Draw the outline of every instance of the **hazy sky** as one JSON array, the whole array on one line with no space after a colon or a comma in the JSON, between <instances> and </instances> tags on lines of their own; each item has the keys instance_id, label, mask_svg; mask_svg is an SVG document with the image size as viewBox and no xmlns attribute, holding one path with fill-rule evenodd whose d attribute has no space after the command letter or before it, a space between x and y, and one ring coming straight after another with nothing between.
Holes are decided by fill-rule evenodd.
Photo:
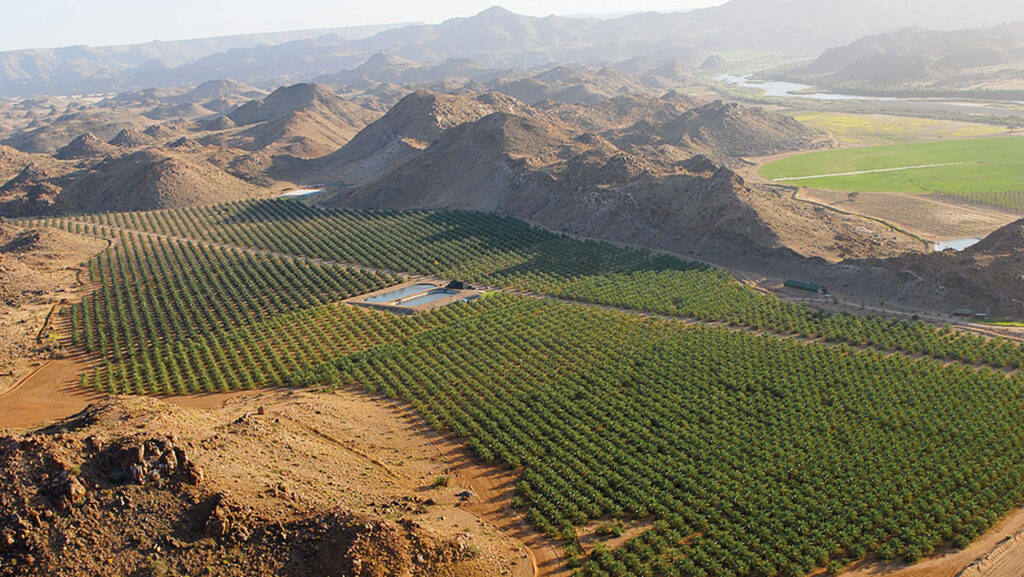
<instances>
[{"instance_id":1,"label":"hazy sky","mask_svg":"<svg viewBox=\"0 0 1024 577\"><path fill-rule=\"evenodd\" d=\"M446 0L442 2L425 0L192 0L0 0L0 50L64 46L86 44L93 46L144 42L156 39L169 40L247 33L417 21L435 23L451 17L473 15L497 3L514 12L538 16L553 14L601 14L646 11L684 11L699 7L723 4L725 0L507 0Z\"/></svg>"}]
</instances>

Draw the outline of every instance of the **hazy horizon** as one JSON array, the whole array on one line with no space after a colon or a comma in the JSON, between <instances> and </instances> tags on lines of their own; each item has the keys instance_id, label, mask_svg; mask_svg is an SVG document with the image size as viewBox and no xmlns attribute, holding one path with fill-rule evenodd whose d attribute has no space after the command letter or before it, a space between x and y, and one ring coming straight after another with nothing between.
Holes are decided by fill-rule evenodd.
<instances>
[{"instance_id":1,"label":"hazy horizon","mask_svg":"<svg viewBox=\"0 0 1024 577\"><path fill-rule=\"evenodd\" d=\"M0 38L0 51L56 48L74 46L111 46L238 35L330 28L385 25L414 22L433 24L452 18L472 16L496 4L519 14L541 17L551 15L619 15L652 11L679 12L724 4L728 0L640 0L628 3L617 0L510 0L503 2L492 0L464 0L446 1L443 7L411 0L396 0L385 4L367 3L331 3L320 0L294 0L290 3L226 0L214 3L198 0L179 0L171 14L157 5L126 0L87 0L69 5L64 0L41 0L19 7L19 11L5 15L5 33Z\"/></svg>"}]
</instances>

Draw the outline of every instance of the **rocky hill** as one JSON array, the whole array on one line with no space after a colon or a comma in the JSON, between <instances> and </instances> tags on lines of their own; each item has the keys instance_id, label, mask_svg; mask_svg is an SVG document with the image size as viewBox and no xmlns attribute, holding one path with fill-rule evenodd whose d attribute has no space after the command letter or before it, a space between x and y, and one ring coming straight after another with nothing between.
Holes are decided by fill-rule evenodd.
<instances>
[{"instance_id":1,"label":"rocky hill","mask_svg":"<svg viewBox=\"0 0 1024 577\"><path fill-rule=\"evenodd\" d=\"M216 574L232 577L263 575L310 577L328 574L358 577L476 577L511 573L519 567L505 551L513 548L496 537L477 535L487 530L460 508L452 487L429 491L430 500L404 479L368 480L364 462L352 461L350 444L330 444L341 434L329 419L344 419L349 409L333 397L295 393L289 398L265 396L257 409L241 399L220 410L188 409L152 399L126 397L102 400L67 420L19 434L0 432L0 506L6 512L0 520L0 575L201 575L216 567ZM308 471L310 461L324 464ZM432 457L418 459L436 466ZM311 430L332 432L318 437ZM433 518L455 518L446 524Z\"/></svg>"},{"instance_id":2,"label":"rocky hill","mask_svg":"<svg viewBox=\"0 0 1024 577\"><path fill-rule=\"evenodd\" d=\"M248 150L266 150L271 153L284 153L299 157L318 157L335 150L346 143L360 130L377 117L377 113L347 101L323 86L312 84L300 84L278 89L264 99L250 101L207 125L210 130L221 131L239 127L245 129L204 139L207 143L224 144Z\"/></svg>"},{"instance_id":3,"label":"rocky hill","mask_svg":"<svg viewBox=\"0 0 1024 577\"><path fill-rule=\"evenodd\" d=\"M105 156L113 153L117 150L115 146L104 142L91 133L88 132L75 139L67 145L59 149L53 157L62 160L84 159L87 158ZM126 131L122 130L119 135Z\"/></svg>"},{"instance_id":4,"label":"rocky hill","mask_svg":"<svg viewBox=\"0 0 1024 577\"><path fill-rule=\"evenodd\" d=\"M444 132L465 123L477 120L495 112L524 110L525 106L516 100L500 95L455 96L424 91L418 91L405 97L382 117L369 125L341 149L317 161L312 168L320 175L328 175L337 179L361 182L371 179L376 175L388 172L428 146Z\"/></svg>"},{"instance_id":5,"label":"rocky hill","mask_svg":"<svg viewBox=\"0 0 1024 577\"><path fill-rule=\"evenodd\" d=\"M1024 221L1016 221L994 232L978 244L961 252L948 251L925 254L906 254L888 259L850 259L837 266L810 269L815 278L839 291L857 295L862 300L877 306L879 302L910 306L916 309L948 314L955 309L963 308L997 317L1020 318L1024 311L1024 298L1021 293L1021 280L1024 276Z\"/></svg>"},{"instance_id":6,"label":"rocky hill","mask_svg":"<svg viewBox=\"0 0 1024 577\"><path fill-rule=\"evenodd\" d=\"M109 142L110 145L122 148L130 149L155 144L155 139L150 135L130 128L126 128L120 132L113 138Z\"/></svg>"},{"instance_id":7,"label":"rocky hill","mask_svg":"<svg viewBox=\"0 0 1024 577\"><path fill-rule=\"evenodd\" d=\"M807 209L783 196L749 186L726 165L739 162L736 156L805 148L818 136L792 121L767 112L719 103L700 105L670 94L664 100L645 97L611 99L595 106L560 104L534 108L500 94L442 95L420 91L408 97L337 152L317 161L317 179L346 184L322 201L331 206L359 208L451 208L497 212L521 217L554 229L587 236L683 252L694 251L719 262L794 257L799 254L839 257L851 254L878 254L845 245L868 247L879 232L854 219ZM890 254L904 248L896 241L872 246Z\"/></svg>"},{"instance_id":8,"label":"rocky hill","mask_svg":"<svg viewBox=\"0 0 1024 577\"><path fill-rule=\"evenodd\" d=\"M532 105L548 101L576 104L595 104L624 95L648 94L655 96L670 90L693 85L698 81L693 69L677 59L636 58L609 66L555 65L524 69L519 68L499 69L485 66L471 58L449 59L439 64L425 64L385 54L375 54L370 60L354 69L320 77L317 81L337 88L339 92L362 99L374 92L382 96L396 89L404 90L401 95L416 89L427 89L439 92L457 92L461 90L502 93ZM389 107L398 101L376 100Z\"/></svg>"},{"instance_id":9,"label":"rocky hill","mask_svg":"<svg viewBox=\"0 0 1024 577\"><path fill-rule=\"evenodd\" d=\"M488 90L505 94L511 96L529 104L535 104L548 100L572 104L596 104L624 93L637 94L647 92L648 88L637 77L626 75L612 68L593 69L577 66L557 66L535 75L524 77L500 78L485 84Z\"/></svg>"},{"instance_id":10,"label":"rocky hill","mask_svg":"<svg viewBox=\"0 0 1024 577\"><path fill-rule=\"evenodd\" d=\"M53 209L60 212L133 211L199 205L266 196L266 191L228 174L198 157L190 157L154 149L149 149L120 157L107 159L86 171L76 172L55 180L61 191L53 200Z\"/></svg>"},{"instance_id":11,"label":"rocky hill","mask_svg":"<svg viewBox=\"0 0 1024 577\"><path fill-rule=\"evenodd\" d=\"M60 112L55 111L44 117L36 117L30 126L0 143L28 153L52 153L69 144L75 139L86 133L90 133L100 140L107 141L126 128L142 130L155 123L142 115L142 111L126 110L110 110L99 108L86 108Z\"/></svg>"},{"instance_id":12,"label":"rocky hill","mask_svg":"<svg viewBox=\"0 0 1024 577\"><path fill-rule=\"evenodd\" d=\"M8 146L0 145L0 183L4 182L15 175L31 162L31 156L18 150Z\"/></svg>"},{"instance_id":13,"label":"rocky hill","mask_svg":"<svg viewBox=\"0 0 1024 577\"><path fill-rule=\"evenodd\" d=\"M194 88L170 99L180 102L189 102L203 104L219 101L231 101L240 102L260 97L267 94L260 89L227 79L217 79L201 83Z\"/></svg>"},{"instance_id":14,"label":"rocky hill","mask_svg":"<svg viewBox=\"0 0 1024 577\"><path fill-rule=\"evenodd\" d=\"M642 121L616 135L616 139L634 143L642 143L649 139L653 145L664 144L698 151L718 158L771 155L793 150L813 148L822 144L821 136L791 118L767 112L764 109L717 101L689 109L677 116L655 123Z\"/></svg>"},{"instance_id":15,"label":"rocky hill","mask_svg":"<svg viewBox=\"0 0 1024 577\"><path fill-rule=\"evenodd\" d=\"M384 84L411 85L420 85L452 80L457 81L465 81L493 74L494 70L471 58L452 58L439 63L424 63L383 53L377 53L355 68L317 77L316 82L334 86L362 89L372 86Z\"/></svg>"}]
</instances>

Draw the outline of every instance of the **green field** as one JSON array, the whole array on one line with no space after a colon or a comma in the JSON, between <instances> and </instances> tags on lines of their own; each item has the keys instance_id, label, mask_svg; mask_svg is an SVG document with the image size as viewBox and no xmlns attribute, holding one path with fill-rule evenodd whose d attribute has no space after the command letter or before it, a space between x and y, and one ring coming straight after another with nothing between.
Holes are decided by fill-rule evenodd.
<instances>
[{"instance_id":1,"label":"green field","mask_svg":"<svg viewBox=\"0 0 1024 577\"><path fill-rule=\"evenodd\" d=\"M795 120L817 129L829 132L842 143L854 146L876 146L956 139L988 137L1006 133L1008 129L1003 126L941 119L877 114L864 114L818 111L800 111L792 114Z\"/></svg>"},{"instance_id":2,"label":"green field","mask_svg":"<svg viewBox=\"0 0 1024 577\"><path fill-rule=\"evenodd\" d=\"M924 322L899 322L875 317L828 315L754 291L720 270L702 264L598 242L580 241L537 229L515 219L470 212L325 211L286 201L253 201L178 210L81 216L87 223L53 219L44 222L78 232L86 228L117 227L319 259L368 266L397 273L423 274L603 305L730 324L873 348L1001 367L1024 367L1024 349L1011 341L990 342L980 336L946 332ZM223 272L254 266L235 262L247 255L143 242L122 231L122 243L108 255L92 261L93 279L109 287L83 303L72 322L76 329L76 343L117 362L124 360L116 351L146 348L161 340L157 335L175 334L185 326L174 317L174 308L219 307L218 303L202 304L213 289L228 295L247 279L222 279ZM369 279L329 268L340 279L332 288L305 280L328 273L302 269L287 274L303 281L290 288L305 291L273 305L279 313L293 312L356 294L353 287L376 286L382 279ZM232 297L238 311L226 311L210 320L216 326L236 326L256 321L266 305ZM180 384L130 374L132 383L96 381L107 390L136 390L140 384L160 390L180 388ZM140 303L145 303L154 317L133 328L136 320L109 311L132 311ZM152 286L138 279L121 283L135 266L149 274L168 279ZM193 282L182 285L169 265L186 262ZM298 263L278 260L272 266L292 270ZM241 322L221 319L231 314L243 317ZM188 332L185 337L202 336L203 332ZM166 281L175 289L169 292L162 286Z\"/></svg>"},{"instance_id":3,"label":"green field","mask_svg":"<svg viewBox=\"0 0 1024 577\"><path fill-rule=\"evenodd\" d=\"M782 159L762 166L761 173L765 178L785 184L843 191L926 193L949 195L969 200L1024 211L1024 137L1009 137L921 143L815 152Z\"/></svg>"}]
</instances>

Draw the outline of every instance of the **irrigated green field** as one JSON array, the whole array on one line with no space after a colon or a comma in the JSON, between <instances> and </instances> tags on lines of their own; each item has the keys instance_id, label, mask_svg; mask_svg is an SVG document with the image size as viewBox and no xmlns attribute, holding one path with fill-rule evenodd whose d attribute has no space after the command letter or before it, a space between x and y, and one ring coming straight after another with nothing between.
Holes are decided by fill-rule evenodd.
<instances>
[{"instance_id":1,"label":"irrigated green field","mask_svg":"<svg viewBox=\"0 0 1024 577\"><path fill-rule=\"evenodd\" d=\"M786 158L763 166L760 173L766 178L780 183L834 190L874 192L932 193L958 197L973 201L1019 210L1024 209L1024 137L1009 137L908 144L817 152Z\"/></svg>"}]
</instances>

